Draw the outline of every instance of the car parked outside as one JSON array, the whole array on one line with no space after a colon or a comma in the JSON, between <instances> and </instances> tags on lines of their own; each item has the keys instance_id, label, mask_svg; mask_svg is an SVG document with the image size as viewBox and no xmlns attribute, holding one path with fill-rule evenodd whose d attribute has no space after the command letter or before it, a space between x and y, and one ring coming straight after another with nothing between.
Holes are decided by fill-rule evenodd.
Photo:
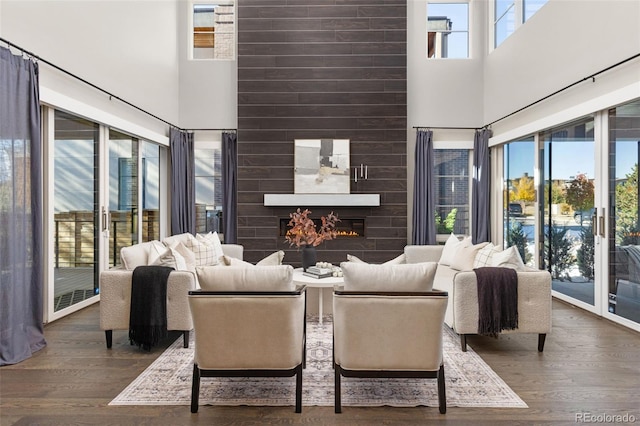
<instances>
[{"instance_id":1,"label":"car parked outside","mask_svg":"<svg viewBox=\"0 0 640 426\"><path fill-rule=\"evenodd\" d=\"M522 216L523 212L522 206L518 203L509 203L508 208L508 212L510 216Z\"/></svg>"}]
</instances>

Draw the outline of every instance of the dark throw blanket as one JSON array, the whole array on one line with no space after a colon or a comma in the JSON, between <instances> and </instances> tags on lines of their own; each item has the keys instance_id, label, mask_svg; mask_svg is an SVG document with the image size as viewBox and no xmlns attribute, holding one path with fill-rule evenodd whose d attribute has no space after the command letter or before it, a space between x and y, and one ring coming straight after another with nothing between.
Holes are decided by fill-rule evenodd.
<instances>
[{"instance_id":1,"label":"dark throw blanket","mask_svg":"<svg viewBox=\"0 0 640 426\"><path fill-rule=\"evenodd\" d=\"M129 338L131 343L150 351L151 346L156 345L159 341L168 336L166 310L167 283L170 272L175 268L162 266L139 266L134 269L132 279Z\"/></svg>"},{"instance_id":2,"label":"dark throw blanket","mask_svg":"<svg viewBox=\"0 0 640 426\"><path fill-rule=\"evenodd\" d=\"M503 330L512 330L518 328L518 315L517 304L518 300L517 289L517 274L516 270L510 268L494 267L483 267L474 269L477 279L478 305L479 305L478 334L495 337Z\"/></svg>"}]
</instances>

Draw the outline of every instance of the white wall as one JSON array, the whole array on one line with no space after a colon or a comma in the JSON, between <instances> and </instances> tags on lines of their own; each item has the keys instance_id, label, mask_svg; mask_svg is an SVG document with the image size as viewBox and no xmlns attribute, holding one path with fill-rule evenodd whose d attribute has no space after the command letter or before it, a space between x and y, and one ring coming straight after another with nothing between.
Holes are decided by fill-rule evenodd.
<instances>
[{"instance_id":1,"label":"white wall","mask_svg":"<svg viewBox=\"0 0 640 426\"><path fill-rule=\"evenodd\" d=\"M178 0L178 43L180 76L179 77L179 117L180 127L187 128L226 129L237 129L237 60L230 61L222 60L189 60L190 49L189 41L191 2L187 0Z\"/></svg>"},{"instance_id":2,"label":"white wall","mask_svg":"<svg viewBox=\"0 0 640 426\"><path fill-rule=\"evenodd\" d=\"M175 0L148 1L140 0L118 1L69 1L1 0L0 35L11 42L164 120L177 125L179 118L179 72L177 56L177 6ZM160 135L166 135L168 126L80 82L41 62L40 66L41 98L44 103L51 103L64 109L83 109L82 104L90 106L104 114L103 118L89 117L100 121L109 119L109 115L120 118L120 129L127 131L130 123ZM83 115L82 111L71 111Z\"/></svg>"},{"instance_id":3,"label":"white wall","mask_svg":"<svg viewBox=\"0 0 640 426\"><path fill-rule=\"evenodd\" d=\"M551 0L489 55L485 61L484 84L484 123L488 124L563 88L640 52L640 2L627 0ZM492 126L496 138L505 139L500 135L524 126L520 131L541 130L540 126L554 125L612 105L603 99L613 99L610 95L624 86L627 100L640 96L640 92L632 87L634 82L640 82L640 61L635 61L596 77L595 83L590 79L531 108ZM588 104L591 111L575 108L584 103ZM593 102L601 96L601 102ZM619 102L625 101L618 95Z\"/></svg>"},{"instance_id":4,"label":"white wall","mask_svg":"<svg viewBox=\"0 0 640 426\"><path fill-rule=\"evenodd\" d=\"M483 123L483 67L486 50L485 23L485 1L471 0L469 12L471 19L469 26L470 34L470 59L428 59L426 42L427 0L407 0L407 91L408 123L409 127L417 126L466 127L481 127Z\"/></svg>"}]
</instances>

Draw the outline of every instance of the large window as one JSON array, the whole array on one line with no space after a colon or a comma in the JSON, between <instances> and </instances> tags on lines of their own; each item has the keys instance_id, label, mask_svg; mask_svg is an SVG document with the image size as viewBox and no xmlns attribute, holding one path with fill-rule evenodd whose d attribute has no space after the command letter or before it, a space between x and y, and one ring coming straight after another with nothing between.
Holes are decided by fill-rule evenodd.
<instances>
[{"instance_id":1,"label":"large window","mask_svg":"<svg viewBox=\"0 0 640 426\"><path fill-rule=\"evenodd\" d=\"M195 143L195 187L196 209L196 231L200 233L215 231L222 235L222 204L223 200L222 187L221 138L220 132L199 132L194 135Z\"/></svg>"},{"instance_id":2,"label":"large window","mask_svg":"<svg viewBox=\"0 0 640 426\"><path fill-rule=\"evenodd\" d=\"M234 0L223 0L218 3L204 2L194 2L192 5L192 59L211 59L230 60L234 59L235 53L235 9Z\"/></svg>"},{"instance_id":3,"label":"large window","mask_svg":"<svg viewBox=\"0 0 640 426\"><path fill-rule=\"evenodd\" d=\"M548 0L494 0L493 29L494 27L494 48L497 47L521 25L533 16Z\"/></svg>"},{"instance_id":4,"label":"large window","mask_svg":"<svg viewBox=\"0 0 640 426\"><path fill-rule=\"evenodd\" d=\"M437 234L448 234L452 232L456 234L470 235L469 218L470 186L470 151L466 149L435 149L434 154L435 160L436 212L435 217Z\"/></svg>"},{"instance_id":5,"label":"large window","mask_svg":"<svg viewBox=\"0 0 640 426\"><path fill-rule=\"evenodd\" d=\"M469 58L469 7L468 3L428 3L427 8L427 58Z\"/></svg>"}]
</instances>

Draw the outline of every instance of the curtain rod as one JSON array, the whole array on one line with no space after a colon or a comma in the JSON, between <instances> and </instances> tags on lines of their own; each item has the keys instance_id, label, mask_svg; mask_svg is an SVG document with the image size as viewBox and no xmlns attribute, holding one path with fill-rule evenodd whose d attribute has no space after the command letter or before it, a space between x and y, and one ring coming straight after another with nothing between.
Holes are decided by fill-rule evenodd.
<instances>
[{"instance_id":1,"label":"curtain rod","mask_svg":"<svg viewBox=\"0 0 640 426\"><path fill-rule=\"evenodd\" d=\"M492 122L486 125L486 127L490 126L496 123L520 112L570 88L587 80L591 80L595 83L595 77L601 74L619 66L625 63L633 60L640 57L640 52L634 55L607 67L562 88L546 96L535 101Z\"/></svg>"},{"instance_id":2,"label":"curtain rod","mask_svg":"<svg viewBox=\"0 0 640 426\"><path fill-rule=\"evenodd\" d=\"M452 127L432 126L413 126L413 129L438 129L459 130L478 130L482 128L472 127Z\"/></svg>"},{"instance_id":3,"label":"curtain rod","mask_svg":"<svg viewBox=\"0 0 640 426\"><path fill-rule=\"evenodd\" d=\"M225 128L194 128L192 129L185 129L183 130L190 131L213 131L232 132L237 132L237 129Z\"/></svg>"},{"instance_id":4,"label":"curtain rod","mask_svg":"<svg viewBox=\"0 0 640 426\"><path fill-rule=\"evenodd\" d=\"M127 105L153 118L179 130L183 131L185 130L149 112L125 100L90 82L50 62L27 50L1 37L0 40L9 46L18 49L24 54L26 54L32 58L44 63L68 75L109 96L110 100L114 98Z\"/></svg>"}]
</instances>

